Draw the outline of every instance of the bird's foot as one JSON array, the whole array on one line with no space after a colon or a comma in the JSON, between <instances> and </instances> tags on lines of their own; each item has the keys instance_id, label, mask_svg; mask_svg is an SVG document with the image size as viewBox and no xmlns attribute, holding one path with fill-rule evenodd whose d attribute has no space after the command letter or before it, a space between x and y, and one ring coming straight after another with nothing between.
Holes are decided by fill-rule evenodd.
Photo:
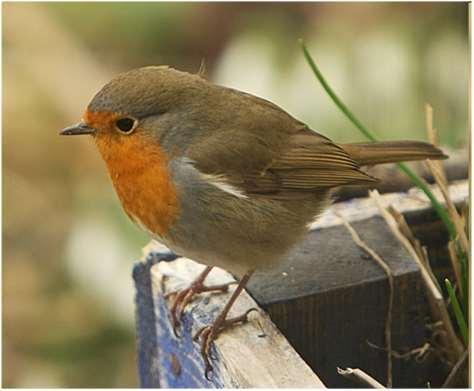
<instances>
[{"instance_id":1,"label":"bird's foot","mask_svg":"<svg viewBox=\"0 0 474 391\"><path fill-rule=\"evenodd\" d=\"M200 345L201 354L203 358L205 366L205 376L207 380L210 380L209 375L213 368L210 361L210 350L212 342L225 330L235 325L240 323L242 324L248 322L248 314L253 311L258 311L257 308L251 308L243 314L239 316L227 319L225 318L225 314L221 313L216 319L213 324L203 327L197 332L193 338L194 341L201 339Z\"/></svg>"},{"instance_id":2,"label":"bird's foot","mask_svg":"<svg viewBox=\"0 0 474 391\"><path fill-rule=\"evenodd\" d=\"M236 282L231 282L224 284L209 286L205 286L199 277L197 280L192 283L189 287L180 291L171 292L165 295L165 299L175 295L170 311L174 334L178 337L180 336L178 332L185 307L192 301L195 295L206 292L219 292L223 293L228 291L229 285L234 284Z\"/></svg>"}]
</instances>

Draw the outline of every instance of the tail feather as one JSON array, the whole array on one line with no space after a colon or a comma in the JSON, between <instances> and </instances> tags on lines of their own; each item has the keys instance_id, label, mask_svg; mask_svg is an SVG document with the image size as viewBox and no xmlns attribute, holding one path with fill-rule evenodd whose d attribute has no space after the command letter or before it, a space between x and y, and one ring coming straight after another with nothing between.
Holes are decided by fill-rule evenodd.
<instances>
[{"instance_id":1,"label":"tail feather","mask_svg":"<svg viewBox=\"0 0 474 391\"><path fill-rule=\"evenodd\" d=\"M449 158L440 149L431 144L418 141L388 141L384 142L358 143L345 144L341 146L352 158L362 166L406 161L425 160L423 159L439 160Z\"/></svg>"}]
</instances>

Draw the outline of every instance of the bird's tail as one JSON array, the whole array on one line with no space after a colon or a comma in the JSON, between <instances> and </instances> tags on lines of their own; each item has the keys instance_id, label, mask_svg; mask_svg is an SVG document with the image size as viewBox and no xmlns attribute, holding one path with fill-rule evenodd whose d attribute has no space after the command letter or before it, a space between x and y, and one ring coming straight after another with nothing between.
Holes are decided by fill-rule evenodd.
<instances>
[{"instance_id":1,"label":"bird's tail","mask_svg":"<svg viewBox=\"0 0 474 391\"><path fill-rule=\"evenodd\" d=\"M449 158L442 151L433 145L428 143L416 141L388 141L384 142L378 142L358 143L344 144L340 146L356 161L362 166L407 161L411 161L429 159L436 160Z\"/></svg>"}]
</instances>

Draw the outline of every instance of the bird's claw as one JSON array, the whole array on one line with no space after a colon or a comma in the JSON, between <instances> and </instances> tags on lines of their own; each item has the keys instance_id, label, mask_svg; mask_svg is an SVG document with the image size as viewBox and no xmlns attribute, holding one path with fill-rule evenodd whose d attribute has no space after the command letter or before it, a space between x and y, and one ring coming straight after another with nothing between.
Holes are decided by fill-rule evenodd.
<instances>
[{"instance_id":1,"label":"bird's claw","mask_svg":"<svg viewBox=\"0 0 474 391\"><path fill-rule=\"evenodd\" d=\"M246 323L248 320L248 314L253 311L258 311L257 308L251 308L243 314L239 316L227 319L218 317L212 325L205 326L199 329L193 337L193 340L196 342L201 339L200 345L201 347L200 351L205 365L205 376L207 380L210 380L209 375L213 370L210 360L211 359L215 360L215 357L211 356L210 352L212 343L219 335L223 331L239 323Z\"/></svg>"},{"instance_id":2,"label":"bird's claw","mask_svg":"<svg viewBox=\"0 0 474 391\"><path fill-rule=\"evenodd\" d=\"M180 337L178 330L181 324L180 320L182 316L185 306L187 305L194 293L193 285L191 287L178 292L170 293L164 296L167 298L173 294L176 294L176 297L173 302L172 306L170 310L172 326L173 326L173 331L176 337Z\"/></svg>"},{"instance_id":3,"label":"bird's claw","mask_svg":"<svg viewBox=\"0 0 474 391\"><path fill-rule=\"evenodd\" d=\"M186 305L190 303L195 295L200 293L209 292L221 292L223 293L228 291L229 285L236 283L234 282L211 286L206 286L201 282L196 282L189 287L180 291L171 292L166 294L164 297L167 299L171 296L176 295L170 310L172 326L173 326L173 331L176 337L180 337L178 330L181 325L181 319Z\"/></svg>"}]
</instances>

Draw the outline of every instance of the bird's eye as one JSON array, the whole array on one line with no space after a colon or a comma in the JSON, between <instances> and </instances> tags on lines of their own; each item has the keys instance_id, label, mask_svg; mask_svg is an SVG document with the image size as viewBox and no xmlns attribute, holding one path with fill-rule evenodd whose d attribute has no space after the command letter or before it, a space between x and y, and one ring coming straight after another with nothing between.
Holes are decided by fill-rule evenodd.
<instances>
[{"instance_id":1,"label":"bird's eye","mask_svg":"<svg viewBox=\"0 0 474 391\"><path fill-rule=\"evenodd\" d=\"M136 120L132 118L126 117L120 119L116 121L115 125L119 131L126 134L130 134L134 129L135 128Z\"/></svg>"}]
</instances>

